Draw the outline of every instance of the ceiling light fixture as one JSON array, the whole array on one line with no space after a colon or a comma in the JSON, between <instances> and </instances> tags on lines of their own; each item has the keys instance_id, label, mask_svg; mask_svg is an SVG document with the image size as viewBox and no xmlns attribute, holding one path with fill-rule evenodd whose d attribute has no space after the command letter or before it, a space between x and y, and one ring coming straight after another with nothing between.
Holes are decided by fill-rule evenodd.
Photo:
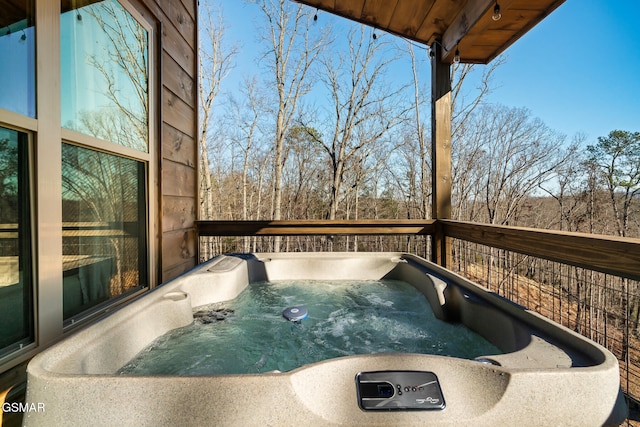
<instances>
[{"instance_id":1,"label":"ceiling light fixture","mask_svg":"<svg viewBox=\"0 0 640 427\"><path fill-rule=\"evenodd\" d=\"M493 12L492 19L495 21L497 21L501 19L502 15L500 6L496 0L495 6Z\"/></svg>"}]
</instances>

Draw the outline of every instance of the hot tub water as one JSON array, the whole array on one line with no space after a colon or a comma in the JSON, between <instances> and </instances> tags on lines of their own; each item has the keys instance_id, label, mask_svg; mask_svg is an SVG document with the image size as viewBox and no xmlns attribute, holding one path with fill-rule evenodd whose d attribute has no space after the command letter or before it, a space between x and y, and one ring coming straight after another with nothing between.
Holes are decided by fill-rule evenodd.
<instances>
[{"instance_id":1,"label":"hot tub water","mask_svg":"<svg viewBox=\"0 0 640 427\"><path fill-rule=\"evenodd\" d=\"M191 325L173 330L157 339L118 372L129 375L204 375L258 373L272 371L287 371L303 365L341 356L390 352L433 354L471 359L484 355L501 353L499 349L462 325L447 323L435 318L426 297L406 282L387 280L369 281L287 281L251 283L235 300L195 308L195 312L224 310L229 314L219 321L203 322L197 319ZM282 317L283 310L288 307L302 305L308 310L308 317L298 322L291 322Z\"/></svg>"}]
</instances>

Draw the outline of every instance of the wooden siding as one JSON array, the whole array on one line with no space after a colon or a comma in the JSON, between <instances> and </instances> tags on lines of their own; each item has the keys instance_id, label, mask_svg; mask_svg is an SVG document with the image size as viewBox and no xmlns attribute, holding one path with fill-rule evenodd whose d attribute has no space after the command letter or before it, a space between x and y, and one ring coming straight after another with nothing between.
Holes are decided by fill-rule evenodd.
<instances>
[{"instance_id":1,"label":"wooden siding","mask_svg":"<svg viewBox=\"0 0 640 427\"><path fill-rule=\"evenodd\" d=\"M139 0L142 4L133 3L144 17L151 16L150 22L155 23L156 62L153 71L159 82L156 86L157 98L156 102L158 127L157 136L157 164L158 206L155 210L155 217L151 219L158 231L157 253L152 255L158 260L158 283L165 282L196 265L196 247L194 223L197 215L198 182L197 117L197 0Z\"/></svg>"}]
</instances>

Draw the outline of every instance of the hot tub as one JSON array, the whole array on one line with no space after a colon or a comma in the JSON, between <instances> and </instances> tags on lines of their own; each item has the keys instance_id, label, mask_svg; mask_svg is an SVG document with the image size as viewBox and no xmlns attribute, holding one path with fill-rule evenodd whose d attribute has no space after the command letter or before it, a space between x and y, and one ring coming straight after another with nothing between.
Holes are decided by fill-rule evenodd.
<instances>
[{"instance_id":1,"label":"hot tub","mask_svg":"<svg viewBox=\"0 0 640 427\"><path fill-rule=\"evenodd\" d=\"M614 425L623 421L627 411L620 391L618 362L610 352L586 338L495 295L478 286L417 256L399 253L260 253L222 256L201 265L36 356L28 366L27 402L44 403L46 411L26 413L26 426L76 425L133 426L187 425L472 425ZM284 371L274 369L262 373L172 374L147 375L122 373L122 369L160 335L194 323L194 308L222 301L233 301L252 283L285 280L386 280L407 282L425 295L436 318L450 323L463 325L500 350L467 358L430 354L387 351L330 358Z\"/></svg>"}]
</instances>

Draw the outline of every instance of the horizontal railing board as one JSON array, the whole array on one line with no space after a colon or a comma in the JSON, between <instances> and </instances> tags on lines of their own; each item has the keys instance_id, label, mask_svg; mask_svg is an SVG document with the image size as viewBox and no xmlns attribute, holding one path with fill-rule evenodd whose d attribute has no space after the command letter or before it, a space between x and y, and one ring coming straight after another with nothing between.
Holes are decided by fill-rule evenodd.
<instances>
[{"instance_id":1,"label":"horizontal railing board","mask_svg":"<svg viewBox=\"0 0 640 427\"><path fill-rule=\"evenodd\" d=\"M449 237L546 259L635 280L640 280L640 239L621 237L519 227L492 225L449 220L438 220L443 229L444 234Z\"/></svg>"},{"instance_id":2,"label":"horizontal railing board","mask_svg":"<svg viewBox=\"0 0 640 427\"><path fill-rule=\"evenodd\" d=\"M195 221L200 236L241 236L330 235L384 235L405 234L432 235L439 227L445 236L524 254L635 280L640 280L640 239L519 227L475 223L450 220L352 220L228 221L202 221Z\"/></svg>"},{"instance_id":3,"label":"horizontal railing board","mask_svg":"<svg viewBox=\"0 0 640 427\"><path fill-rule=\"evenodd\" d=\"M402 234L431 235L434 230L434 220L428 220L301 220L267 220L261 221L196 221L197 226L200 236L252 236L259 235L263 236L308 235L389 235Z\"/></svg>"}]
</instances>

